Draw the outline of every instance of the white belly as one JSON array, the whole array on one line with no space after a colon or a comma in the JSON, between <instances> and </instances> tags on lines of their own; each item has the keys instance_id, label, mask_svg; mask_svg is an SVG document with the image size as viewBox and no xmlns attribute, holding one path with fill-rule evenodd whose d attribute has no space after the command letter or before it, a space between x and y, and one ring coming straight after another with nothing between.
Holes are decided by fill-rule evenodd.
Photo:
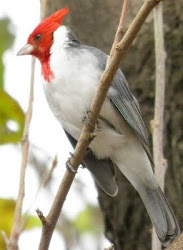
<instances>
[{"instance_id":1,"label":"white belly","mask_svg":"<svg viewBox=\"0 0 183 250\"><path fill-rule=\"evenodd\" d=\"M83 90L84 95L81 95L81 92L78 90L81 90L81 87L78 87L71 82L71 84L63 84L65 83L61 81L59 82L54 82L50 84L45 84L44 87L46 97L50 107L52 111L56 117L63 127L69 133L76 139L78 139L81 130L82 124L82 120L84 117L87 109L89 108L91 100L93 96L91 92L89 94L88 92Z\"/></svg>"},{"instance_id":2,"label":"white belly","mask_svg":"<svg viewBox=\"0 0 183 250\"><path fill-rule=\"evenodd\" d=\"M54 79L49 83L44 82L44 88L46 97L52 111L63 127L69 133L76 139L80 138L79 137L82 125L82 120L85 115L86 111L89 107L92 99L97 88L98 82L101 73L96 71L96 64L94 58L88 58L89 56L87 54L80 57L74 57L65 52L64 48L59 58L55 52L51 57L50 65L53 70L54 75ZM91 65L88 66L84 61L91 60Z\"/></svg>"},{"instance_id":3,"label":"white belly","mask_svg":"<svg viewBox=\"0 0 183 250\"><path fill-rule=\"evenodd\" d=\"M55 116L61 124L64 129L74 138L78 141L81 131L83 125L82 121L86 114L87 109L89 109L92 99L96 91L97 84L92 87L88 87L85 89L86 84L80 82L80 87L77 86L77 81L71 82L70 84L60 81L61 82L44 83L44 88L46 97L50 107ZM108 157L113 154L114 150L116 150L120 145L124 143L125 139L124 135L118 133L103 122L103 121L99 121L99 126L102 129L98 131L96 128L95 132L98 134L92 143L91 143L90 147L98 158L104 158ZM111 115L114 122L117 117L115 114L115 111L109 101L110 100L106 100L103 107L101 112L102 116L107 117Z\"/></svg>"},{"instance_id":4,"label":"white belly","mask_svg":"<svg viewBox=\"0 0 183 250\"><path fill-rule=\"evenodd\" d=\"M55 78L49 83L44 82L44 89L47 100L52 111L65 130L74 138L78 141L82 127L82 121L86 114L87 109L89 109L92 100L97 89L101 73L101 72L98 68L97 58L88 53L84 53L79 57L73 57L67 53L63 49L60 58L55 52L51 57L50 65L53 70ZM98 134L91 144L90 147L98 158L104 158L109 157L123 144L125 140L125 136L111 128L100 120L101 131L94 131ZM122 129L126 130L126 124L124 125L121 118L108 99L106 99L102 108L101 115L114 124L116 128L120 127L119 131Z\"/></svg>"}]
</instances>

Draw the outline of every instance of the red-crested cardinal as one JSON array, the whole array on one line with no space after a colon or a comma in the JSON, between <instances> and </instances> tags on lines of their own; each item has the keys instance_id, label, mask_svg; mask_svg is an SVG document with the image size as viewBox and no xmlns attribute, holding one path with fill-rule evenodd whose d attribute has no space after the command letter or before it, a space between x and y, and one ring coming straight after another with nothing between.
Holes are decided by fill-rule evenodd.
<instances>
[{"instance_id":1,"label":"red-crested cardinal","mask_svg":"<svg viewBox=\"0 0 183 250\"><path fill-rule=\"evenodd\" d=\"M89 169L99 186L110 196L115 196L118 191L114 176L114 171L117 166L138 192L148 212L162 245L167 246L180 232L179 226L172 210L160 188L153 173L152 168L153 163L149 149L148 142L148 135L141 116L139 105L137 101L130 91L125 77L119 68L116 74L103 105L95 131L97 135L90 145L82 164ZM61 22L68 12L68 8L64 8L43 20L30 35L26 44L18 53L18 55L32 55L38 58L41 64L44 90L46 98L53 113L60 123L65 131L72 145L75 147L81 132L83 118L84 118L97 89L101 75L105 68L107 55L99 49L85 45L79 41L68 27L61 25Z\"/></svg>"}]
</instances>

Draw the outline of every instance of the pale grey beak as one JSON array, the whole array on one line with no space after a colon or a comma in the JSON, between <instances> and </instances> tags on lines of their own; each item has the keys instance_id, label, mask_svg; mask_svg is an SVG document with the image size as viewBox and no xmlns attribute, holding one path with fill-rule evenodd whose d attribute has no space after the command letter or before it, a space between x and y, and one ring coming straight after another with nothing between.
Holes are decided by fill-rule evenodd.
<instances>
[{"instance_id":1,"label":"pale grey beak","mask_svg":"<svg viewBox=\"0 0 183 250\"><path fill-rule=\"evenodd\" d=\"M17 56L24 55L28 55L33 51L34 47L32 45L28 44L27 44L19 50L17 54Z\"/></svg>"}]
</instances>

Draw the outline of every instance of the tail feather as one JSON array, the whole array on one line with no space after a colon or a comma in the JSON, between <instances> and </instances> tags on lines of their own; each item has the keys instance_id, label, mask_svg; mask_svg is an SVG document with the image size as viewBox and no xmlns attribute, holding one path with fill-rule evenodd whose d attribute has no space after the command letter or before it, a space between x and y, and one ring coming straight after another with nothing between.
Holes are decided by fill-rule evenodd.
<instances>
[{"instance_id":1,"label":"tail feather","mask_svg":"<svg viewBox=\"0 0 183 250\"><path fill-rule=\"evenodd\" d=\"M167 200L162 192L160 188L153 190L149 188L143 188L140 190L138 190L141 197L148 212L157 234L159 239L164 247L168 246L173 239L177 237L180 233L180 229L178 223L174 214Z\"/></svg>"}]
</instances>

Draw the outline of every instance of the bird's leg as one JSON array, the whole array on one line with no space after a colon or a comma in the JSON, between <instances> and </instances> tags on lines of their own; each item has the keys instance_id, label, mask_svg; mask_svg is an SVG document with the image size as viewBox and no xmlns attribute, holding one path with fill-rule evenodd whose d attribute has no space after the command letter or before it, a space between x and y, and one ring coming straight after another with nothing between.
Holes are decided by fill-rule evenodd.
<instances>
[{"instance_id":1,"label":"bird's leg","mask_svg":"<svg viewBox=\"0 0 183 250\"><path fill-rule=\"evenodd\" d=\"M88 109L87 108L86 113L82 120L82 123L85 123L86 120L90 125L92 125L90 119L89 114L92 112L90 111L92 110ZM96 129L97 131L101 131L102 129L102 128L99 124L99 120L97 120L96 125Z\"/></svg>"},{"instance_id":2,"label":"bird's leg","mask_svg":"<svg viewBox=\"0 0 183 250\"><path fill-rule=\"evenodd\" d=\"M87 107L86 112L83 118L82 119L82 123L85 123L86 121L91 125L92 125L90 121L89 113L90 114L91 113L90 108L89 110Z\"/></svg>"},{"instance_id":3,"label":"bird's leg","mask_svg":"<svg viewBox=\"0 0 183 250\"><path fill-rule=\"evenodd\" d=\"M70 152L70 154L71 156L70 158L69 156L68 160L67 158L66 165L67 170L73 173L77 173L77 172L73 167L70 162L70 161L71 157L72 157L74 157L73 153Z\"/></svg>"}]
</instances>

